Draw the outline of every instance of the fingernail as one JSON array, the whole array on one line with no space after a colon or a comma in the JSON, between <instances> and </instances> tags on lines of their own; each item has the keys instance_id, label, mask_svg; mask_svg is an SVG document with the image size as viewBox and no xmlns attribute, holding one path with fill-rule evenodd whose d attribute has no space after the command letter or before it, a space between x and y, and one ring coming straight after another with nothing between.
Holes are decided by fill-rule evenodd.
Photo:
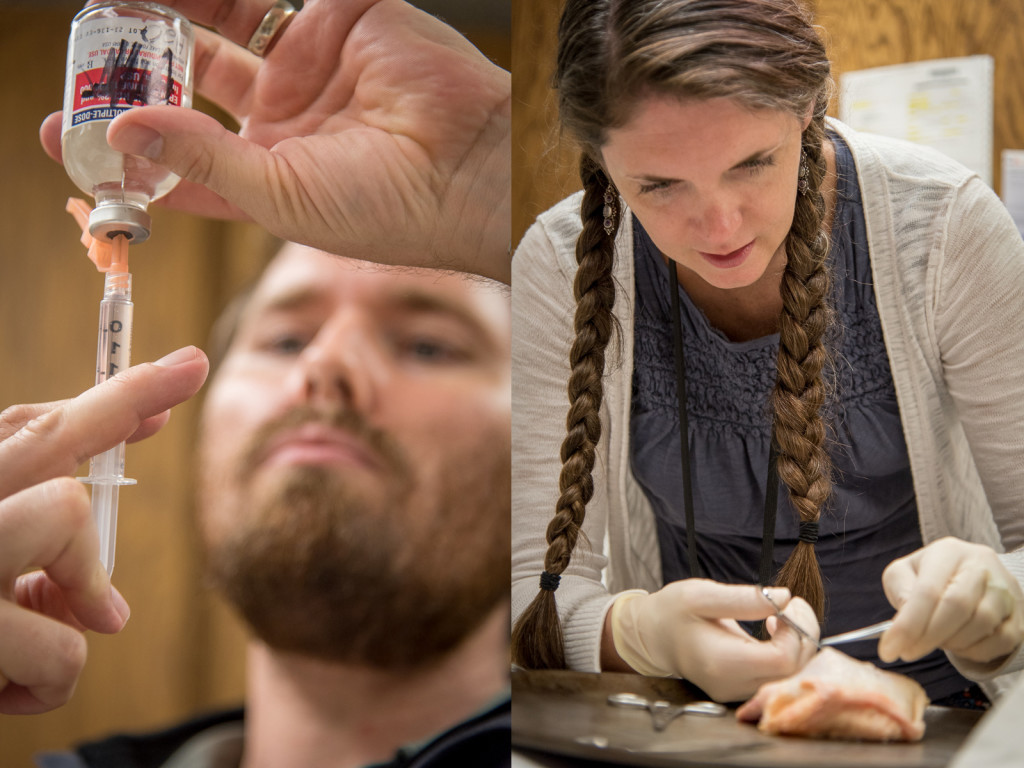
<instances>
[{"instance_id":1,"label":"fingernail","mask_svg":"<svg viewBox=\"0 0 1024 768\"><path fill-rule=\"evenodd\" d=\"M155 131L147 127L135 125L126 125L115 132L110 143L111 147L121 152L142 156L152 159L158 159L162 153L164 142L163 137Z\"/></svg>"},{"instance_id":2,"label":"fingernail","mask_svg":"<svg viewBox=\"0 0 1024 768\"><path fill-rule=\"evenodd\" d=\"M111 596L112 602L118 614L122 619L125 624L130 616L130 607L124 598L117 589L112 586L111 589Z\"/></svg>"},{"instance_id":3,"label":"fingernail","mask_svg":"<svg viewBox=\"0 0 1024 768\"><path fill-rule=\"evenodd\" d=\"M188 346L179 349L165 356L154 363L155 365L163 367L169 367L193 361L197 356L197 349L193 346Z\"/></svg>"}]
</instances>

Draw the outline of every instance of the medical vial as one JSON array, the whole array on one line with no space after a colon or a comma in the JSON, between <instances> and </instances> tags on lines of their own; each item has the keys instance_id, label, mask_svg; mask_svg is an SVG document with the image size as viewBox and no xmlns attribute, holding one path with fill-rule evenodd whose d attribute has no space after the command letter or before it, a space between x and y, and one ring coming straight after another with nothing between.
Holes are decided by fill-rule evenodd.
<instances>
[{"instance_id":1,"label":"medical vial","mask_svg":"<svg viewBox=\"0 0 1024 768\"><path fill-rule=\"evenodd\" d=\"M130 243L139 243L150 236L149 202L170 192L180 178L143 157L123 154L110 148L106 140L107 127L117 115L129 109L149 105L191 106L192 94L194 35L190 21L174 10L149 2L102 2L83 9L72 21L68 47L61 142L64 167L74 183L96 201L90 220L90 233L99 240L110 241L117 235L124 235Z\"/></svg>"}]
</instances>

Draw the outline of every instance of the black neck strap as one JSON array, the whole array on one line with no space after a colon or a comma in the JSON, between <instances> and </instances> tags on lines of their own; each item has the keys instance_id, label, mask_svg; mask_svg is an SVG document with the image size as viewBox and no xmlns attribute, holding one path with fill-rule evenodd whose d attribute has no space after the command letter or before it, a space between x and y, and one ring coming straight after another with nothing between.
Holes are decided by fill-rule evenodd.
<instances>
[{"instance_id":1,"label":"black neck strap","mask_svg":"<svg viewBox=\"0 0 1024 768\"><path fill-rule=\"evenodd\" d=\"M666 258L669 274L676 374L680 437L680 453L682 469L684 504L687 533L687 551L691 577L703 577L697 554L688 436L687 397L678 278L675 261ZM777 451L773 425L770 443L763 521L762 547L759 570L759 584L768 585L774 580L773 556L778 496Z\"/></svg>"}]
</instances>

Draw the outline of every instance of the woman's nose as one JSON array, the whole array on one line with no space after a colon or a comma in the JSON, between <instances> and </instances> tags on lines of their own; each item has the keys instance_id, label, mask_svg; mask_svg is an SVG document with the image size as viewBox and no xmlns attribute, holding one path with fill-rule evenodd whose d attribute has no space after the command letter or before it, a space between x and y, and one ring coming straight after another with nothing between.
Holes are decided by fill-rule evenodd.
<instances>
[{"instance_id":1,"label":"woman's nose","mask_svg":"<svg viewBox=\"0 0 1024 768\"><path fill-rule=\"evenodd\" d=\"M741 245L733 242L735 234L740 227L741 217L739 206L725 195L706 201L700 205L693 223L705 247L710 248L721 247L726 248Z\"/></svg>"}]
</instances>

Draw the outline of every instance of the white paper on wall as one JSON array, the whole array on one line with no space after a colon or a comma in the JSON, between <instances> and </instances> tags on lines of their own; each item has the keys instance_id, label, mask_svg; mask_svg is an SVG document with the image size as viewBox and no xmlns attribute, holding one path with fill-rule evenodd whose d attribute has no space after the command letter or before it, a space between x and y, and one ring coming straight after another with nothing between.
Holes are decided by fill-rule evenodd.
<instances>
[{"instance_id":1,"label":"white paper on wall","mask_svg":"<svg viewBox=\"0 0 1024 768\"><path fill-rule=\"evenodd\" d=\"M994 59L987 54L967 57L924 61L848 72L840 77L839 115L841 120L856 129L911 141L935 148L978 173L985 182L992 186L993 104Z\"/></svg>"}]
</instances>

